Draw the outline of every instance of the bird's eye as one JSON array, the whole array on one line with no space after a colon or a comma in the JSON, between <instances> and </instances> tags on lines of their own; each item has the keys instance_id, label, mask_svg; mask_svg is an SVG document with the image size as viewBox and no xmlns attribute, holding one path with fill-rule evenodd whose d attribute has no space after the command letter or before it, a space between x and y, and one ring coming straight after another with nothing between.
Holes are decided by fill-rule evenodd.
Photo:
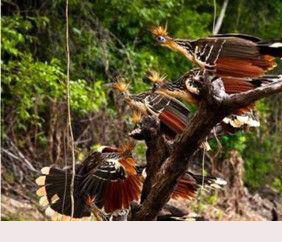
<instances>
[{"instance_id":1,"label":"bird's eye","mask_svg":"<svg viewBox=\"0 0 282 242\"><path fill-rule=\"evenodd\" d=\"M152 91L156 91L159 87L160 89L160 85L156 83L154 83L152 89Z\"/></svg>"},{"instance_id":2,"label":"bird's eye","mask_svg":"<svg viewBox=\"0 0 282 242\"><path fill-rule=\"evenodd\" d=\"M157 41L162 43L166 41L166 39L164 37L160 36L159 36L155 39L157 39Z\"/></svg>"}]
</instances>

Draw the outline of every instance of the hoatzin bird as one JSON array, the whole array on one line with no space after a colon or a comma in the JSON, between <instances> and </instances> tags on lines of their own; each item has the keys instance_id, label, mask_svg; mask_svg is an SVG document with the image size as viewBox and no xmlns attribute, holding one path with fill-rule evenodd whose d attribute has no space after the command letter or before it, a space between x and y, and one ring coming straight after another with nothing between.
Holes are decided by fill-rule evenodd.
<instances>
[{"instance_id":1,"label":"hoatzin bird","mask_svg":"<svg viewBox=\"0 0 282 242\"><path fill-rule=\"evenodd\" d=\"M110 147L103 148L102 152L93 152L80 164L76 165L75 170L76 170L73 195L74 199L74 207L73 220L87 219L95 207L102 209L105 213L110 214L117 210L128 209L132 201L139 199L141 192L142 182L144 181L145 167L137 166L132 153L133 149L133 145L125 145L120 148ZM71 189L72 169L68 167L63 169L52 167L45 167L41 169L42 175L36 179L36 183L40 186L36 193L40 198L39 204L47 207L45 211L46 215L51 217L54 220L70 220L71 212ZM171 198L174 199L188 199L192 198L201 186L203 179L206 186L217 188L223 186L227 183L220 178L209 176L202 177L201 175L196 175L191 172L186 172L181 178L177 184Z\"/></svg>"},{"instance_id":2,"label":"hoatzin bird","mask_svg":"<svg viewBox=\"0 0 282 242\"><path fill-rule=\"evenodd\" d=\"M150 79L154 83L153 91L157 93L181 99L191 104L198 105L201 99L201 86L204 79L204 71L200 69L193 69L174 81L168 82L164 82L164 78L159 78L155 73L155 77ZM222 80L227 94L233 94L251 90L257 87L269 84L278 81L282 81L282 75L266 75L266 76L255 78L246 78L224 77L221 78ZM254 108L254 104L250 105L250 106L243 108L234 111L234 114L224 120L228 123L237 128L241 125L247 124L250 127L255 127L259 126L259 122L257 121L252 113L252 109Z\"/></svg>"},{"instance_id":3,"label":"hoatzin bird","mask_svg":"<svg viewBox=\"0 0 282 242\"><path fill-rule=\"evenodd\" d=\"M153 35L159 44L182 54L188 59L202 68L211 71L216 75L220 76L243 77L258 77L263 75L268 71L272 70L276 66L275 57L282 58L282 43L277 42L275 43L266 43L256 37L240 34L219 34L195 40L189 40L175 39L169 36L165 28L159 26L151 29Z\"/></svg>"},{"instance_id":4,"label":"hoatzin bird","mask_svg":"<svg viewBox=\"0 0 282 242\"><path fill-rule=\"evenodd\" d=\"M134 109L138 112L144 115L152 115L156 117L160 122L160 127L161 133L165 134L166 137L170 139L174 139L177 134L182 134L187 127L188 126L190 110L181 102L175 98L156 93L151 92L147 92L139 94L134 95L129 93L128 87L122 82L120 81L113 84L113 87L117 89L123 95L126 102ZM210 150L209 142L204 142L201 144L201 148L208 150ZM153 76L157 73L151 73L151 77L150 75L149 78L156 78ZM134 115L133 119L138 120L138 115ZM160 77L158 78L162 79L165 77Z\"/></svg>"},{"instance_id":5,"label":"hoatzin bird","mask_svg":"<svg viewBox=\"0 0 282 242\"><path fill-rule=\"evenodd\" d=\"M132 155L133 146L129 145L125 145L120 148L106 147L100 152L93 152L80 164L76 165L75 169L74 192L73 190L74 202L74 210L73 219L79 219L85 217L89 217L94 207L102 209L108 214L118 209L125 209L129 208L129 204L134 200L138 200L141 190L141 179L135 168L136 162ZM46 210L46 215L50 216L54 220L69 220L71 215L71 202L70 187L72 176L72 168L61 169L53 167L44 167L41 170L43 176L37 177L36 182L41 187L36 191L37 195L41 197L39 202L41 205L48 206Z\"/></svg>"},{"instance_id":6,"label":"hoatzin bird","mask_svg":"<svg viewBox=\"0 0 282 242\"><path fill-rule=\"evenodd\" d=\"M152 115L156 117L160 122L161 131L167 136L171 138L174 138L176 134L182 133L187 126L190 110L186 106L176 99L167 97L163 95L156 93L146 92L139 94L134 95L129 93L128 87L124 82L118 81L119 82L113 83L113 87L119 91L123 96L125 100L135 112L134 114L135 124L138 120L138 116L140 120L140 115L136 114L136 112L142 115Z\"/></svg>"},{"instance_id":7,"label":"hoatzin bird","mask_svg":"<svg viewBox=\"0 0 282 242\"><path fill-rule=\"evenodd\" d=\"M153 115L160 120L160 124L161 132L165 134L167 138L172 139L178 134L182 134L187 127L190 119L190 111L179 101L176 98L182 97L176 94L175 98L169 93L159 91L152 92L148 92L135 95L129 93L128 87L124 83L119 81L113 84L113 87L119 90L123 94L126 101L132 108L145 115ZM243 116L232 115L219 124L214 131L219 134L232 134L243 128L255 127L259 126L259 122L255 120L254 116L250 113ZM160 76L158 72L151 71L148 76L148 79L158 84L152 89L154 90L157 86L164 85L167 83L163 83L165 76ZM207 150L211 150L208 142L203 142L200 147ZM134 113L133 118L137 122L141 120L140 115ZM199 100L200 100L197 95L192 94ZM132 136L132 137L136 138L137 133Z\"/></svg>"}]
</instances>

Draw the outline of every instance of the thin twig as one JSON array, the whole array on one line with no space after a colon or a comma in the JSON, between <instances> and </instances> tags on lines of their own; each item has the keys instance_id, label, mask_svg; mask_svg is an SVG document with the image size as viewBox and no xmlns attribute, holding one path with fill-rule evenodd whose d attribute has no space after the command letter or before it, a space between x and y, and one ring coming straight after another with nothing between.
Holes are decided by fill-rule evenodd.
<instances>
[{"instance_id":1,"label":"thin twig","mask_svg":"<svg viewBox=\"0 0 282 242\"><path fill-rule=\"evenodd\" d=\"M213 30L212 31L214 35L215 29L215 25L217 12L216 5L216 0L214 0L213 5L214 3L214 9L213 24Z\"/></svg>"},{"instance_id":2,"label":"thin twig","mask_svg":"<svg viewBox=\"0 0 282 242\"><path fill-rule=\"evenodd\" d=\"M26 158L19 156L21 157L19 157L7 150L3 148L1 150L9 156L14 159L21 161L25 161L26 165L27 163L27 168L31 170L32 171L37 172L37 171L32 165Z\"/></svg>"},{"instance_id":3,"label":"thin twig","mask_svg":"<svg viewBox=\"0 0 282 242\"><path fill-rule=\"evenodd\" d=\"M215 27L214 27L213 32L214 36L216 33L217 35L222 25L224 17L225 17L225 14L229 0L225 0L221 9L221 11L216 23Z\"/></svg>"},{"instance_id":4,"label":"thin twig","mask_svg":"<svg viewBox=\"0 0 282 242\"><path fill-rule=\"evenodd\" d=\"M204 187L205 175L205 159L206 151L204 148L203 152L202 161L202 181L201 194Z\"/></svg>"},{"instance_id":5,"label":"thin twig","mask_svg":"<svg viewBox=\"0 0 282 242\"><path fill-rule=\"evenodd\" d=\"M72 178L70 186L71 204L71 218L73 218L74 210L74 194L73 196L74 190L75 168L75 157L74 144L74 140L71 122L70 100L70 57L69 38L69 28L68 9L69 4L68 0L66 0L66 7L65 11L66 21L66 42L67 62L67 109L68 123L70 138L71 149L72 159Z\"/></svg>"},{"instance_id":6,"label":"thin twig","mask_svg":"<svg viewBox=\"0 0 282 242\"><path fill-rule=\"evenodd\" d=\"M10 144L14 150L18 155L20 159L17 160L22 160L26 163L28 168L33 171L37 172L37 171L31 163L23 154L13 142L8 137L8 140Z\"/></svg>"}]
</instances>

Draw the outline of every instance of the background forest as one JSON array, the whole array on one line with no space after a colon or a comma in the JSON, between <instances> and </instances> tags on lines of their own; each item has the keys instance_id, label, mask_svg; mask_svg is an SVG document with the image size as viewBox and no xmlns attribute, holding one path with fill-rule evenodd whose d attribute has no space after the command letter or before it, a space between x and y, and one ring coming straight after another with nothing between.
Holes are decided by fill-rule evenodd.
<instances>
[{"instance_id":1,"label":"background forest","mask_svg":"<svg viewBox=\"0 0 282 242\"><path fill-rule=\"evenodd\" d=\"M132 92L141 92L151 87L144 79L147 71L154 69L167 74L169 78L176 78L188 70L189 64L181 55L157 46L148 30L151 26L159 24L168 24L169 33L174 36L193 39L210 35L213 29L214 9L214 0L69 0L70 45L71 63L70 70L71 108L75 145L75 153L77 160L82 160L90 150L94 150L101 145L122 145L133 125L130 118L130 110L120 98L109 88L103 85L112 81L114 76L121 73L130 84ZM2 0L1 38L2 104L1 114L2 164L2 220L38 220L47 219L37 204L34 181L41 167L52 164L71 164L71 155L66 122L67 117L66 90L65 0ZM227 191L202 195L194 201L176 206L183 206L209 220L276 220L281 216L282 178L282 96L279 94L258 102L257 109L261 124L260 128L246 132L239 132L232 136L224 136L220 138L221 146L215 141L211 142L212 150L205 154L205 173L231 177ZM257 36L267 40L282 40L282 0L238 0L229 1L223 23L219 33L242 33ZM140 162L144 161L145 147L143 143L138 143L136 150ZM224 1L218 0L216 5L218 15ZM281 61L273 73L282 73ZM203 165L199 158L198 169Z\"/></svg>"}]
</instances>

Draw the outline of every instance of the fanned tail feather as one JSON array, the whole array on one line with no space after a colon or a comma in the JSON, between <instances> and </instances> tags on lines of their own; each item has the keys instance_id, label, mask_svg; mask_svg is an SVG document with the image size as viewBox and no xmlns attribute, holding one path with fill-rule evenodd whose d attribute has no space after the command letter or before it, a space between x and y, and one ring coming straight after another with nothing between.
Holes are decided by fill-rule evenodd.
<instances>
[{"instance_id":1,"label":"fanned tail feather","mask_svg":"<svg viewBox=\"0 0 282 242\"><path fill-rule=\"evenodd\" d=\"M42 169L42 175L36 179L36 183L41 187L37 190L37 194L40 198L40 204L44 206L48 206L45 213L49 216L58 219L58 218L62 219L63 217L55 214L58 213L64 216L64 220L67 217L71 216L71 202L70 187L72 175L71 174L71 170L69 169L64 170L51 167L46 167ZM87 205L84 200L84 198L79 196L79 191L78 187L81 181L80 176L75 176L74 193L74 211L73 218L76 219L76 218L89 217L91 213ZM78 170L81 166L77 166L76 169Z\"/></svg>"}]
</instances>

